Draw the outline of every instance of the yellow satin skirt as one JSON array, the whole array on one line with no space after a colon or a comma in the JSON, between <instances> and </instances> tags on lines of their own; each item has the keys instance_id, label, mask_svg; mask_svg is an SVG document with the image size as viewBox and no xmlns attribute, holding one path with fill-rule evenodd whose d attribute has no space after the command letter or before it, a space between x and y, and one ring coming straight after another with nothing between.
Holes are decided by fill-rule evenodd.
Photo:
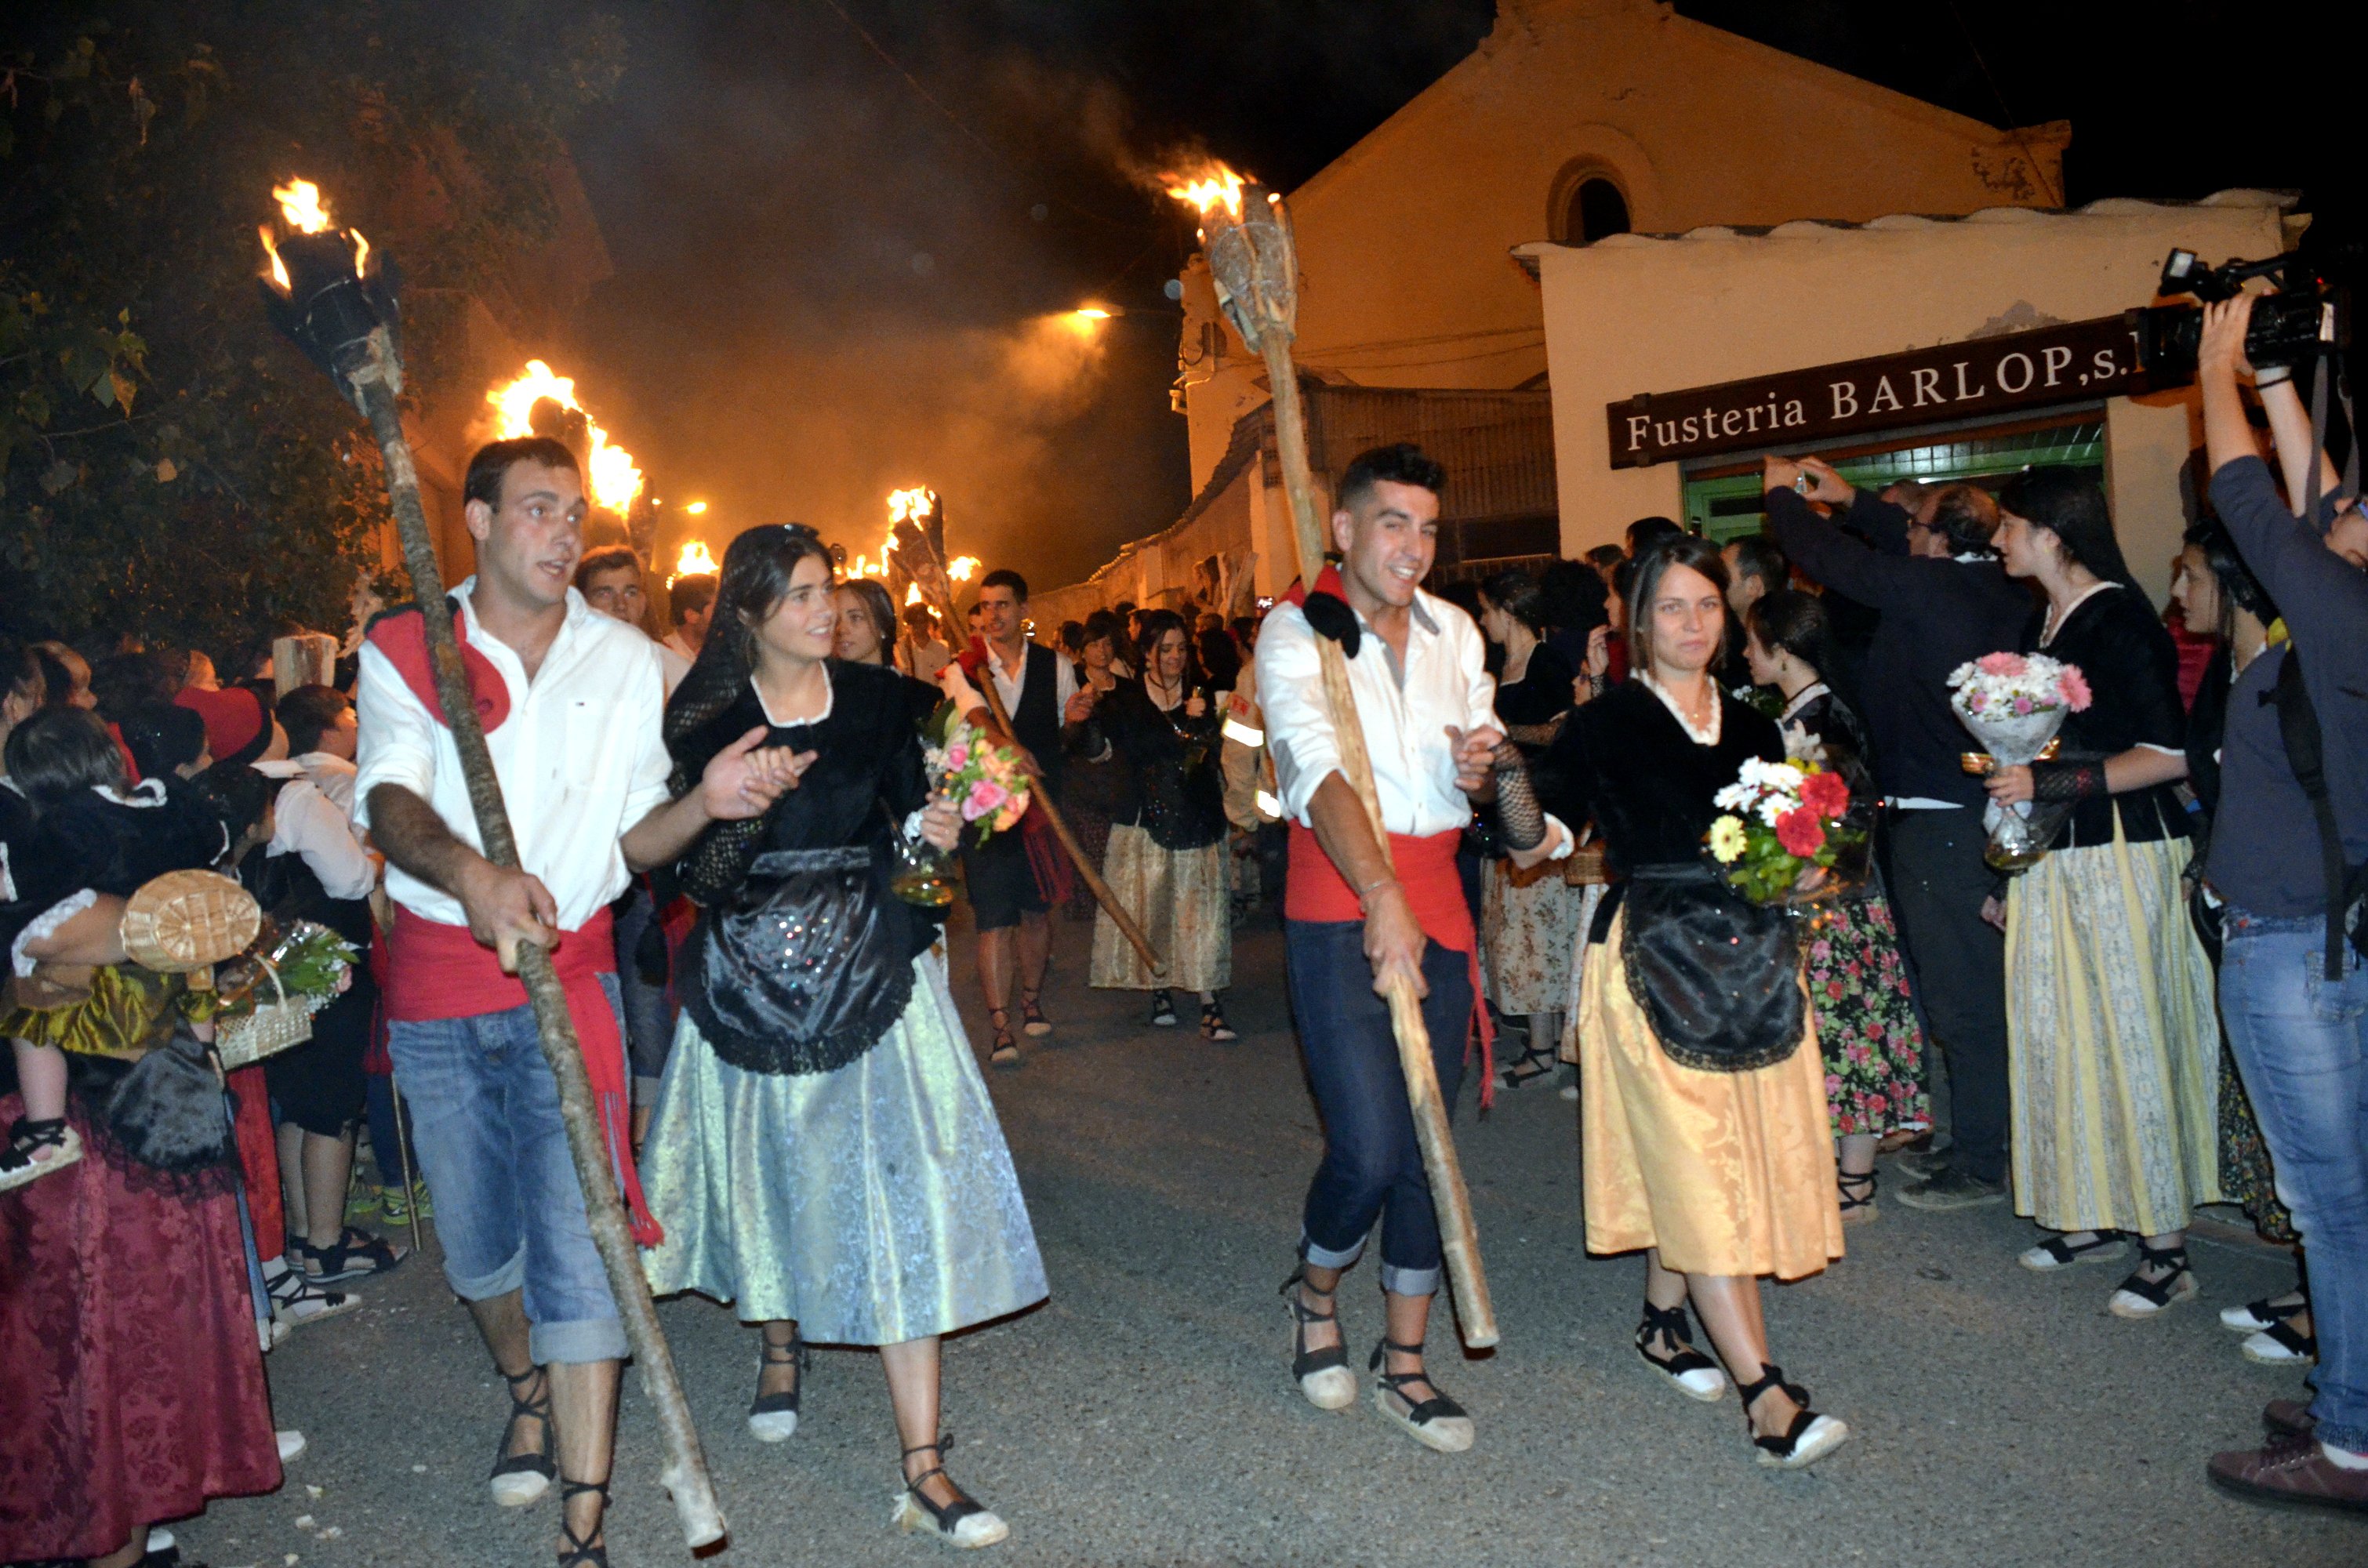
<instances>
[{"instance_id":1,"label":"yellow satin skirt","mask_svg":"<svg viewBox=\"0 0 2368 1568\"><path fill-rule=\"evenodd\" d=\"M1790 1059L1743 1074L1703 1071L1679 1066L1663 1052L1630 989L1619 957L1625 910L1613 920L1606 943L1586 949L1578 1035L1586 1239L1590 1253L1613 1254L1657 1246L1664 1266L1689 1274L1797 1278L1819 1273L1844 1251L1825 1073L1812 1022Z\"/></svg>"}]
</instances>

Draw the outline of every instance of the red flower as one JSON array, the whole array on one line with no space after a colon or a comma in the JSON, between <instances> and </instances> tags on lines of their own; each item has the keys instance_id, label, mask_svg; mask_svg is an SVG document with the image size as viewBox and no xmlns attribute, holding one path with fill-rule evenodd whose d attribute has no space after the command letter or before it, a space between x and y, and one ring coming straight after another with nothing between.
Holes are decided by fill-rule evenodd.
<instances>
[{"instance_id":1,"label":"red flower","mask_svg":"<svg viewBox=\"0 0 2368 1568\"><path fill-rule=\"evenodd\" d=\"M1775 824L1776 835L1781 845L1789 853L1803 859L1813 857L1827 842L1817 812L1806 806L1780 814Z\"/></svg>"},{"instance_id":2,"label":"red flower","mask_svg":"<svg viewBox=\"0 0 2368 1568\"><path fill-rule=\"evenodd\" d=\"M1848 786L1839 775L1832 772L1821 772L1805 776L1799 791L1804 807L1822 818L1838 817L1849 808L1850 797Z\"/></svg>"}]
</instances>

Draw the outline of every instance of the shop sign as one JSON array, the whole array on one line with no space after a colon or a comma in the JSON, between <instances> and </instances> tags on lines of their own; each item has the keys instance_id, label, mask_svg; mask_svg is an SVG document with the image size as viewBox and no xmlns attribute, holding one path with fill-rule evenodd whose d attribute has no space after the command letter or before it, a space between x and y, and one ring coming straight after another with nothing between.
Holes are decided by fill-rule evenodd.
<instances>
[{"instance_id":1,"label":"shop sign","mask_svg":"<svg viewBox=\"0 0 2368 1568\"><path fill-rule=\"evenodd\" d=\"M1607 405L1612 468L1625 468L1696 456L1776 447L1811 447L1868 433L2051 404L2089 401L2148 391L2131 317L2117 315L1704 387L1647 394Z\"/></svg>"}]
</instances>

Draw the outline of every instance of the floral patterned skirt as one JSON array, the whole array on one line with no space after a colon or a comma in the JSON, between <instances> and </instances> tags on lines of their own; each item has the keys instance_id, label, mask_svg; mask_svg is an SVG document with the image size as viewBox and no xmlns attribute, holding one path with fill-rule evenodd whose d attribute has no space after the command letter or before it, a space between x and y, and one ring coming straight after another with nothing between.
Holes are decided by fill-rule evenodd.
<instances>
[{"instance_id":1,"label":"floral patterned skirt","mask_svg":"<svg viewBox=\"0 0 2368 1568\"><path fill-rule=\"evenodd\" d=\"M1486 995L1502 1015L1516 1016L1552 1013L1565 1008L1574 957L1585 936L1582 915L1587 889L1565 882L1560 864L1545 863L1524 874L1505 858L1486 860L1478 933Z\"/></svg>"},{"instance_id":2,"label":"floral patterned skirt","mask_svg":"<svg viewBox=\"0 0 2368 1568\"><path fill-rule=\"evenodd\" d=\"M1877 896L1840 902L1821 908L1804 933L1806 983L1815 1011L1834 1131L1839 1136L1924 1130L1930 1125L1923 1042L1888 902Z\"/></svg>"}]
</instances>

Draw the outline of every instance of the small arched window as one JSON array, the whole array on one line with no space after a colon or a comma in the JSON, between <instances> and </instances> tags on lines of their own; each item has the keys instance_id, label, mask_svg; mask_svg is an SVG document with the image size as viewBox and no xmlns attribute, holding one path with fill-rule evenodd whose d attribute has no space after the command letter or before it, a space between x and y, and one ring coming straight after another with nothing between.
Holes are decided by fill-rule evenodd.
<instances>
[{"instance_id":1,"label":"small arched window","mask_svg":"<svg viewBox=\"0 0 2368 1568\"><path fill-rule=\"evenodd\" d=\"M1564 225L1564 243L1572 244L1589 244L1611 235L1631 232L1631 219L1625 198L1616 185L1602 176L1589 176L1579 181L1568 197Z\"/></svg>"}]
</instances>

